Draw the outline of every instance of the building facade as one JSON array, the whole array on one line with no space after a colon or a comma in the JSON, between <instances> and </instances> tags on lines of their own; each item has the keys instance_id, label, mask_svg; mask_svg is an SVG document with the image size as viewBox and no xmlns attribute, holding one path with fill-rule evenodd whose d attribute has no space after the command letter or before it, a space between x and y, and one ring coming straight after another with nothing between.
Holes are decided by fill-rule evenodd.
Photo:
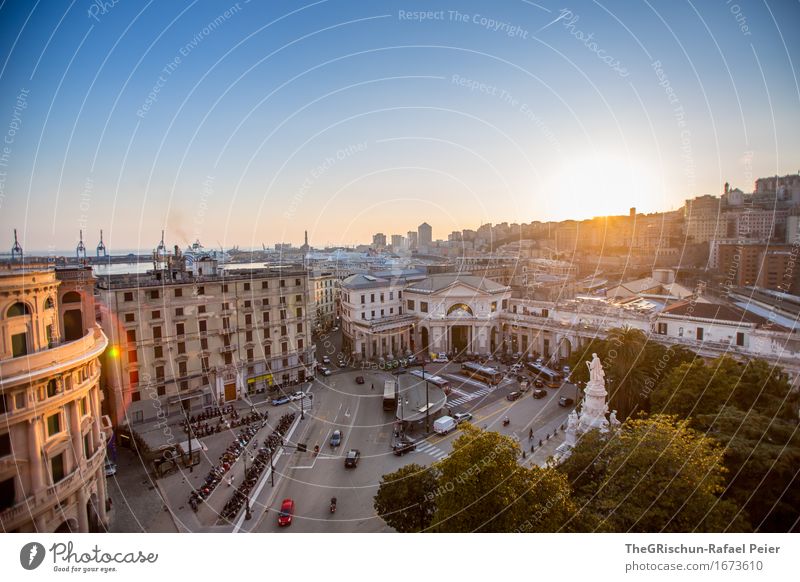
<instances>
[{"instance_id":1,"label":"building facade","mask_svg":"<svg viewBox=\"0 0 800 582\"><path fill-rule=\"evenodd\" d=\"M197 277L181 268L179 262L172 270L154 271L144 275L111 276L98 283L102 325L115 348L116 357L108 357L104 381L110 415L115 425L148 421L173 412L190 411L244 397L255 392L304 381L313 374L314 352L311 335L314 307L308 272L298 267L213 272Z\"/></svg>"},{"instance_id":2,"label":"building facade","mask_svg":"<svg viewBox=\"0 0 800 582\"><path fill-rule=\"evenodd\" d=\"M313 301L312 314L315 329L323 330L331 327L335 324L336 314L336 298L338 291L338 279L335 272L331 271L320 271L316 270L311 272L309 280L309 284L312 289L312 297Z\"/></svg>"},{"instance_id":3,"label":"building facade","mask_svg":"<svg viewBox=\"0 0 800 582\"><path fill-rule=\"evenodd\" d=\"M107 346L106 337L95 322L94 291L95 280L90 268L53 269L31 267L23 268L7 266L0 273L0 523L4 532L83 532L102 531L107 524L105 463L107 439L110 435L110 422L101 415L100 358Z\"/></svg>"}]
</instances>

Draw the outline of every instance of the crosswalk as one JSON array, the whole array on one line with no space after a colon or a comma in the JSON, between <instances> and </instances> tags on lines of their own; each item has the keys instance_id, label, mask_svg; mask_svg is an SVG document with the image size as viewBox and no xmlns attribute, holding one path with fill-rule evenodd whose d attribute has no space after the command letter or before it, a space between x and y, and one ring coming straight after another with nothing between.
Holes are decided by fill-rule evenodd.
<instances>
[{"instance_id":1,"label":"crosswalk","mask_svg":"<svg viewBox=\"0 0 800 582\"><path fill-rule=\"evenodd\" d=\"M448 407L455 407L461 405L489 394L498 388L500 386L484 386L483 388L471 393L466 393L459 391L462 395L452 399L448 397L447 404Z\"/></svg>"},{"instance_id":2,"label":"crosswalk","mask_svg":"<svg viewBox=\"0 0 800 582\"><path fill-rule=\"evenodd\" d=\"M418 452L422 452L431 456L439 460L443 459L447 456L446 452L431 444L423 441L418 443L416 449Z\"/></svg>"}]
</instances>

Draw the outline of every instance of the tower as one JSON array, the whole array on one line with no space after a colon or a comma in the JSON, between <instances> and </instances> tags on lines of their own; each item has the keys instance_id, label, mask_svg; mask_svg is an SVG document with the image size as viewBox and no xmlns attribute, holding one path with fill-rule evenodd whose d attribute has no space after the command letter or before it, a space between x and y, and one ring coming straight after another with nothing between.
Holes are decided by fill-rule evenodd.
<instances>
[{"instance_id":1,"label":"tower","mask_svg":"<svg viewBox=\"0 0 800 582\"><path fill-rule=\"evenodd\" d=\"M166 253L166 246L164 240L164 230L162 230L161 235L161 239L156 249L156 254L158 257L162 257L167 254Z\"/></svg>"}]
</instances>

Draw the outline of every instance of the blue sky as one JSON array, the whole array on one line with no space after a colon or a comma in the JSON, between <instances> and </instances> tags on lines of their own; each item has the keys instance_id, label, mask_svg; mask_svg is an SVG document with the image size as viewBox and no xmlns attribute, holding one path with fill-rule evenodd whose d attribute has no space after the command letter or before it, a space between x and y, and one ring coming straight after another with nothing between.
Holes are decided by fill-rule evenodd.
<instances>
[{"instance_id":1,"label":"blue sky","mask_svg":"<svg viewBox=\"0 0 800 582\"><path fill-rule=\"evenodd\" d=\"M800 61L799 2L486 2L148 2L68 2L5 1L0 6L0 127L6 147L0 166L0 221L7 240L16 226L27 249L72 249L81 227L91 249L102 227L110 248L153 248L165 227L169 244L186 244L198 237L209 246L301 241L305 229L315 245L366 242L374 232L404 233L427 220L436 238L486 222L524 222L623 213L632 205L644 213L678 208L688 196L720 193L725 180L749 192L756 177L797 172L800 167L800 98L796 68ZM416 11L433 11L421 21Z\"/></svg>"}]
</instances>

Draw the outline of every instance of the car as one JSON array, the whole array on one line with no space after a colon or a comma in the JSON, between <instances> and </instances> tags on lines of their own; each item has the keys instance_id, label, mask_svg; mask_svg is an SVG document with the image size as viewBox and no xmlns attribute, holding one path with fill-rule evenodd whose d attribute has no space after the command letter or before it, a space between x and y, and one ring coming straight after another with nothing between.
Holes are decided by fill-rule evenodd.
<instances>
[{"instance_id":1,"label":"car","mask_svg":"<svg viewBox=\"0 0 800 582\"><path fill-rule=\"evenodd\" d=\"M360 450L356 449L350 449L345 457L344 464L346 468L355 468L357 465L360 458Z\"/></svg>"},{"instance_id":2,"label":"car","mask_svg":"<svg viewBox=\"0 0 800 582\"><path fill-rule=\"evenodd\" d=\"M416 356L412 354L413 355L408 356L407 359L408 362L411 363L415 362L417 358L416 357Z\"/></svg>"},{"instance_id":3,"label":"car","mask_svg":"<svg viewBox=\"0 0 800 582\"><path fill-rule=\"evenodd\" d=\"M515 363L510 367L510 371L514 373L515 373L522 369L523 367L523 365L519 363Z\"/></svg>"},{"instance_id":4,"label":"car","mask_svg":"<svg viewBox=\"0 0 800 582\"><path fill-rule=\"evenodd\" d=\"M547 394L546 390L542 389L535 389L532 394L533 398L538 399L539 399L543 398L547 396Z\"/></svg>"},{"instance_id":5,"label":"car","mask_svg":"<svg viewBox=\"0 0 800 582\"><path fill-rule=\"evenodd\" d=\"M290 402L291 401L295 401L303 399L307 395L303 392L301 391L297 391L289 395Z\"/></svg>"},{"instance_id":6,"label":"car","mask_svg":"<svg viewBox=\"0 0 800 582\"><path fill-rule=\"evenodd\" d=\"M540 380L538 380L538 379L534 381L534 385L538 388L542 388L544 387L544 383Z\"/></svg>"},{"instance_id":7,"label":"car","mask_svg":"<svg viewBox=\"0 0 800 582\"><path fill-rule=\"evenodd\" d=\"M566 407L570 406L574 404L574 400L571 398L565 397L561 397L559 400L558 404L562 407Z\"/></svg>"},{"instance_id":8,"label":"car","mask_svg":"<svg viewBox=\"0 0 800 582\"><path fill-rule=\"evenodd\" d=\"M438 353L432 358L432 362L435 363L447 363L450 361L445 353Z\"/></svg>"},{"instance_id":9,"label":"car","mask_svg":"<svg viewBox=\"0 0 800 582\"><path fill-rule=\"evenodd\" d=\"M325 355L322 359L323 364L324 364L328 365L331 364L331 360L330 357L326 356Z\"/></svg>"},{"instance_id":10,"label":"car","mask_svg":"<svg viewBox=\"0 0 800 582\"><path fill-rule=\"evenodd\" d=\"M364 384L365 382L365 380L363 376L357 376L356 379L356 383L359 384Z\"/></svg>"},{"instance_id":11,"label":"car","mask_svg":"<svg viewBox=\"0 0 800 582\"><path fill-rule=\"evenodd\" d=\"M521 392L517 391L513 391L506 396L506 399L510 401L514 401L520 398L522 394Z\"/></svg>"},{"instance_id":12,"label":"car","mask_svg":"<svg viewBox=\"0 0 800 582\"><path fill-rule=\"evenodd\" d=\"M117 471L117 467L115 463L110 459L106 457L105 462L105 473L106 477L110 477L115 475Z\"/></svg>"},{"instance_id":13,"label":"car","mask_svg":"<svg viewBox=\"0 0 800 582\"><path fill-rule=\"evenodd\" d=\"M465 412L463 413L454 413L453 417L458 425L459 424L463 422L472 420L473 416L471 413Z\"/></svg>"},{"instance_id":14,"label":"car","mask_svg":"<svg viewBox=\"0 0 800 582\"><path fill-rule=\"evenodd\" d=\"M330 439L330 446L332 447L336 447L340 445L342 440L342 432L339 430L335 430L332 435Z\"/></svg>"},{"instance_id":15,"label":"car","mask_svg":"<svg viewBox=\"0 0 800 582\"><path fill-rule=\"evenodd\" d=\"M285 404L291 402L291 398L288 396L283 396L276 398L272 399L271 403L273 406L277 406Z\"/></svg>"},{"instance_id":16,"label":"car","mask_svg":"<svg viewBox=\"0 0 800 582\"><path fill-rule=\"evenodd\" d=\"M331 370L326 367L323 366L319 368L319 372L324 376L330 376L331 374Z\"/></svg>"},{"instance_id":17,"label":"car","mask_svg":"<svg viewBox=\"0 0 800 582\"><path fill-rule=\"evenodd\" d=\"M393 445L393 450L395 455L400 456L405 454L416 450L416 442L412 440L408 439L404 439L399 441Z\"/></svg>"},{"instance_id":18,"label":"car","mask_svg":"<svg viewBox=\"0 0 800 582\"><path fill-rule=\"evenodd\" d=\"M295 504L291 497L283 500L280 511L278 515L278 525L282 527L289 526L292 522L293 515L295 510Z\"/></svg>"}]
</instances>

